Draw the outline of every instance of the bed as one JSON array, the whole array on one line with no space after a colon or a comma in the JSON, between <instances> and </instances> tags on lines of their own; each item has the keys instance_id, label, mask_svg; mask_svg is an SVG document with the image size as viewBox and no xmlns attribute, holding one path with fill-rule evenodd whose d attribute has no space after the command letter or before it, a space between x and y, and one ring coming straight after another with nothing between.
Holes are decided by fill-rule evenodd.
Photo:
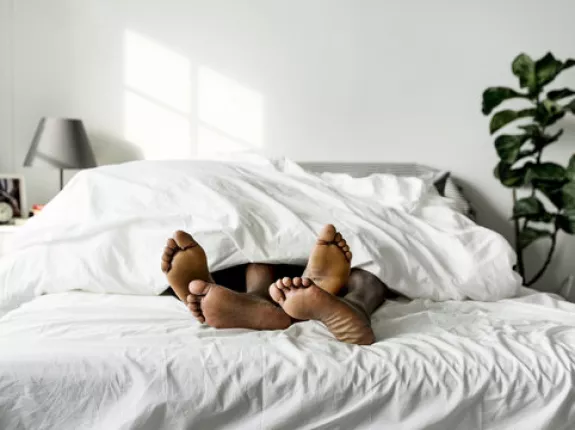
<instances>
[{"instance_id":1,"label":"bed","mask_svg":"<svg viewBox=\"0 0 575 430\"><path fill-rule=\"evenodd\" d=\"M92 272L83 261L64 270L49 268L67 252L81 253L72 242L87 231L59 230L49 213L20 238L21 249L1 265L0 276L0 429L239 429L568 429L575 428L574 384L575 364L575 306L556 296L519 287L496 300L468 300L474 291L464 293L467 300L425 297L425 289L417 292L420 298L390 300L371 317L377 342L367 347L338 343L319 322L302 322L282 331L217 330L198 324L182 304L170 297L136 291L128 281L140 274L118 271L108 276ZM432 182L444 178L438 189L458 190L451 180L426 167L423 172L402 168L405 177L431 175ZM90 218L89 201L78 203L78 212L68 216ZM112 220L99 218L89 225L112 228ZM97 245L85 253L98 264ZM153 239L152 214L143 223ZM54 220L59 206L64 205L64 196L53 203ZM333 167L328 170L360 174L366 172ZM227 254L211 264L224 264L234 258ZM70 188L87 191L81 178ZM128 214L121 225L124 232L134 214ZM470 212L453 197L458 212ZM324 171L326 166L307 165L308 170ZM126 233L121 244L136 240ZM469 224L457 218L469 236ZM33 265L23 255L38 256ZM221 239L239 241L238 237L228 235ZM400 167L380 166L379 172ZM101 236L98 245L106 244L107 236ZM35 268L44 274L29 275ZM250 240L242 236L247 250ZM146 278L132 281L139 286ZM48 224L51 228L38 239ZM145 260L144 252L134 257ZM122 264L130 265L124 254ZM96 286L96 278L106 280Z\"/></svg>"}]
</instances>

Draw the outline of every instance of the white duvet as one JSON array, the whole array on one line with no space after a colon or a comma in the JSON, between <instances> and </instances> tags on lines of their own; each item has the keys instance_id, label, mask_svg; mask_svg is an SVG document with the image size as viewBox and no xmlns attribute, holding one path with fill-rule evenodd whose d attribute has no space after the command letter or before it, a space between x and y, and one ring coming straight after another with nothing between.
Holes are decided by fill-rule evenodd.
<instances>
[{"instance_id":1,"label":"white duvet","mask_svg":"<svg viewBox=\"0 0 575 430\"><path fill-rule=\"evenodd\" d=\"M491 303L416 300L410 303L389 302L372 317L378 343L365 348L337 342L319 322L299 323L284 331L215 330L197 323L181 303L170 297L121 296L73 292L40 297L0 318L0 430L64 430L152 430L217 429L244 430L338 429L475 430L527 429L570 430L575 428L574 382L575 366L575 305L541 294Z\"/></svg>"},{"instance_id":2,"label":"white duvet","mask_svg":"<svg viewBox=\"0 0 575 430\"><path fill-rule=\"evenodd\" d=\"M273 163L262 160L246 163L188 161L172 162L139 162L81 172L40 214L20 230L16 251L0 261L0 430L35 429L383 429L575 429L573 381L575 354L575 306L542 294L510 299L521 291L519 279L512 270L515 255L502 237L470 222L423 180L382 175L359 179L338 175L311 175L290 162ZM159 263L164 242L177 228L192 232L206 250L212 271L246 262L305 262L318 230L326 223L336 223L354 250L353 265L369 271L400 292L416 300L411 303L388 303L373 315L377 343L367 348L338 343L319 322L299 323L284 331L215 330L197 323L181 303L170 297L154 297L166 287ZM471 298L484 303L451 301Z\"/></svg>"},{"instance_id":3,"label":"white duvet","mask_svg":"<svg viewBox=\"0 0 575 430\"><path fill-rule=\"evenodd\" d=\"M477 225L455 210L437 193L431 184L419 179L380 175L357 179L342 175L327 174L320 176L305 172L292 162L275 163L259 160L239 163L212 161L143 161L80 172L39 216L30 220L15 238L17 251L0 262L0 310L5 312L38 295L79 289L83 291L147 295L160 293L166 286L159 262L166 239L178 228L191 232L206 250L212 271L247 262L287 262L304 264L318 232L325 223L335 223L350 244L354 255L352 265L372 272L392 288L411 298L496 300L516 295L521 281L512 269L515 257L511 247L500 235Z\"/></svg>"}]
</instances>

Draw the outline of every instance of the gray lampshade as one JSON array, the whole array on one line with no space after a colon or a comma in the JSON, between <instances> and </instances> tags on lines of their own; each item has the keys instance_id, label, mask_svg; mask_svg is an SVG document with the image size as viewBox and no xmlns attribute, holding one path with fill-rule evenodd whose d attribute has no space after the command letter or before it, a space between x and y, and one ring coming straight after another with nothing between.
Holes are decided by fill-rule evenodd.
<instances>
[{"instance_id":1,"label":"gray lampshade","mask_svg":"<svg viewBox=\"0 0 575 430\"><path fill-rule=\"evenodd\" d=\"M85 129L81 120L77 119L55 118L42 118L37 129L30 148L24 162L24 166L48 166L63 169L79 169L96 167L96 161Z\"/></svg>"}]
</instances>

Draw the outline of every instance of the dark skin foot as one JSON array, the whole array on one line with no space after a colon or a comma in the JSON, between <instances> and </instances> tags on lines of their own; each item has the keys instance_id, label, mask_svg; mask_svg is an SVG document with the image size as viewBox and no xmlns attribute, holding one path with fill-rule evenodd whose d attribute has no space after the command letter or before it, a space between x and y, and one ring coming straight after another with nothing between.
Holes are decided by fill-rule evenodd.
<instances>
[{"instance_id":1,"label":"dark skin foot","mask_svg":"<svg viewBox=\"0 0 575 430\"><path fill-rule=\"evenodd\" d=\"M189 233L178 231L168 241L162 257L162 270L166 275L169 283L176 294L187 306L197 320L216 328L243 328L263 330L283 329L291 325L291 318L279 307L272 302L256 295L237 293L220 285L216 285L209 271L205 252ZM270 281L266 276L261 279L257 271L250 275L254 285L260 284L262 280Z\"/></svg>"},{"instance_id":2,"label":"dark skin foot","mask_svg":"<svg viewBox=\"0 0 575 430\"><path fill-rule=\"evenodd\" d=\"M189 284L192 280L202 280L208 282L214 282L209 272L206 255L203 249L193 238L190 234L182 231L176 231L171 239L168 239L162 258L161 268L166 275L169 284L181 301L185 302L186 298L189 294L188 288Z\"/></svg>"},{"instance_id":3,"label":"dark skin foot","mask_svg":"<svg viewBox=\"0 0 575 430\"><path fill-rule=\"evenodd\" d=\"M365 314L348 303L325 291L315 284L311 279L295 277L297 278L284 278L271 285L269 291L272 299L278 303L288 315L297 320L316 320L322 322L337 339L343 342L360 345L370 345L374 343L375 337L368 320Z\"/></svg>"},{"instance_id":4,"label":"dark skin foot","mask_svg":"<svg viewBox=\"0 0 575 430\"><path fill-rule=\"evenodd\" d=\"M189 309L199 321L215 328L244 328L258 330L274 330L285 329L291 325L291 318L279 307L257 295L238 293L219 285L199 280L190 282L189 289L190 293L186 300Z\"/></svg>"},{"instance_id":5,"label":"dark skin foot","mask_svg":"<svg viewBox=\"0 0 575 430\"><path fill-rule=\"evenodd\" d=\"M308 263L302 276L311 279L316 286L334 295L335 295L343 288L347 281L350 273L352 254L348 245L333 225L326 225L322 230L318 236L317 242L311 253Z\"/></svg>"}]
</instances>

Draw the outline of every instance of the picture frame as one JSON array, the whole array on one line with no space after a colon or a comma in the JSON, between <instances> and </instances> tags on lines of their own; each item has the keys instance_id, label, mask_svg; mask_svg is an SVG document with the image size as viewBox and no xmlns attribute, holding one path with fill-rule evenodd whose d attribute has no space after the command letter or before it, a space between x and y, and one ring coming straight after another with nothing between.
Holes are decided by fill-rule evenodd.
<instances>
[{"instance_id":1,"label":"picture frame","mask_svg":"<svg viewBox=\"0 0 575 430\"><path fill-rule=\"evenodd\" d=\"M20 218L28 218L28 211L26 197L25 179L23 175L13 174L6 174L0 173L0 201L4 201L12 205L15 219Z\"/></svg>"}]
</instances>

